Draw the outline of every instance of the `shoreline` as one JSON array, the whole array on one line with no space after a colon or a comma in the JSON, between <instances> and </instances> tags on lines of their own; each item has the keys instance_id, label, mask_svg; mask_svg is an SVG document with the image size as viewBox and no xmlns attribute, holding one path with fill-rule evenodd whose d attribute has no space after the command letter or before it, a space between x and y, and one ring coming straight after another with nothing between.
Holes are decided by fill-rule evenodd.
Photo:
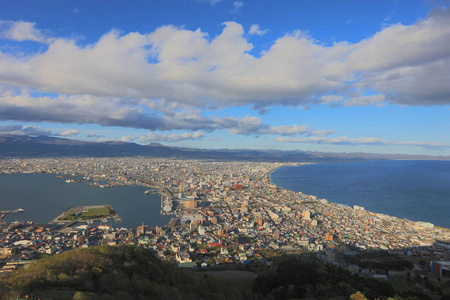
<instances>
[{"instance_id":1,"label":"shoreline","mask_svg":"<svg viewBox=\"0 0 450 300\"><path fill-rule=\"evenodd\" d=\"M269 172L269 183L275 186L280 189L294 193L298 194L299 193L306 196L311 197L318 199L318 200L313 200L320 204L319 201L317 201L322 199L315 195L306 194L300 191L296 191L284 188L274 183L272 179L272 174L277 170L286 167L299 167L307 165L321 165L332 164L330 163L298 163L294 165L287 164L276 168ZM437 225L429 221L416 221L405 218L402 218L394 215L366 210L364 210L372 214L377 215L383 215L400 220L407 220L408 222L419 223L428 223L433 224L433 227L445 230L450 231L450 226L449 228ZM344 206L354 209L351 205L340 203L326 199L327 203L332 203L339 206ZM381 160L384 161L418 161L416 160ZM343 164L350 163L365 163L363 162L342 162ZM331 163L334 164L342 164L341 163ZM428 161L426 160L417 160L420 161ZM373 162L372 160L365 162ZM353 206L358 206L357 204Z\"/></svg>"},{"instance_id":2,"label":"shoreline","mask_svg":"<svg viewBox=\"0 0 450 300\"><path fill-rule=\"evenodd\" d=\"M50 214L44 213L41 211L37 211L36 205L41 206L35 203L30 209L29 199L28 195L20 196L16 199L13 193L11 194L8 202L1 204L7 207L12 207L9 202L15 201L19 201L23 207L27 209L27 215L20 214L15 218L11 218L11 214L3 216L0 222L7 223L11 223L16 222L25 223L29 222L37 224L48 224L69 223L74 221L86 223L88 220L57 220L62 216L71 208L75 207L92 206L97 206L100 202L91 200L96 198L89 198L88 203L85 200L68 202L67 206L56 210ZM122 196L114 200L114 203L109 202L109 196L113 187L109 188L103 189L98 186L89 185L90 182L87 181L78 183L94 188L99 194L103 190L108 193L105 197L101 196L98 199L103 202L100 206L106 205L114 207L114 210L120 210L113 215L89 220L95 222L101 221L106 218L112 227L124 227L124 223L134 223L134 219L126 214L131 214L126 207L127 197L132 197L137 199L137 194L141 194L141 189L144 190L145 186L138 183L126 183L114 187L119 188L126 188L137 189L137 191L126 190L125 192L119 192ZM160 204L163 198L164 193L160 193L159 188L156 192L144 197L144 191L142 191L143 201L155 203L154 205L147 204L144 206L156 206L151 211L151 215L158 215L158 217L144 218L136 224L128 224L126 228L137 228L143 222L152 226L166 226L170 220L164 220L168 217L164 213L163 215ZM17 180L21 181L20 176L33 176L40 175L48 176L49 180L54 179L61 179L60 186L68 185L72 185L76 186L75 182L70 184L64 182L68 178L79 177L84 175L68 175L61 173L39 172L12 172L0 174L5 175L19 176ZM39 196L41 202L47 203L46 196ZM117 201L122 202L121 207L115 207L118 206ZM139 202L133 200L134 205L139 205ZM122 221L115 221L116 218ZM120 201L121 197L125 201ZM57 198L62 196L57 196L53 201ZM162 223L157 221L161 219Z\"/></svg>"}]
</instances>

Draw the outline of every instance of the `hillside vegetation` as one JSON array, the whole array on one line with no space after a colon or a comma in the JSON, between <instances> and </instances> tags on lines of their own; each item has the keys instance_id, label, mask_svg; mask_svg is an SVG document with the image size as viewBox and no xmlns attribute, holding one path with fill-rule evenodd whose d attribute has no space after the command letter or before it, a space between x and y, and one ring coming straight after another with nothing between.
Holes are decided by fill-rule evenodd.
<instances>
[{"instance_id":1,"label":"hillside vegetation","mask_svg":"<svg viewBox=\"0 0 450 300\"><path fill-rule=\"evenodd\" d=\"M153 299L262 299L266 300L287 299L369 299L395 299L399 300L430 299L450 299L450 281L430 281L419 276L392 280L379 280L361 277L331 264L323 264L312 254L274 256L272 266L260 264L240 266L248 272L234 271L186 271L158 259L152 251L133 246L103 246L79 249L40 259L4 277L0 277L0 300L7 299ZM401 269L406 269L410 266L404 260L386 259L379 254L371 254L370 264L376 264L370 267L384 267L394 265Z\"/></svg>"},{"instance_id":2,"label":"hillside vegetation","mask_svg":"<svg viewBox=\"0 0 450 300\"><path fill-rule=\"evenodd\" d=\"M174 267L161 261L153 255L151 251L132 246L122 246L118 247L96 247L80 249L41 259L1 280L0 299L14 299L32 294L41 299L249 299L250 295L246 294L244 288L237 284L230 287L219 279L206 277Z\"/></svg>"}]
</instances>

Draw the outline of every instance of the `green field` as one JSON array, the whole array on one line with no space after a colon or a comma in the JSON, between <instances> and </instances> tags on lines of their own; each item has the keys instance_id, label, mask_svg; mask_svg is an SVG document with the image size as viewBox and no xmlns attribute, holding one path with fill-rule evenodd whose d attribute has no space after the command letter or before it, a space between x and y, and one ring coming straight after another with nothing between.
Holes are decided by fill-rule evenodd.
<instances>
[{"instance_id":1,"label":"green field","mask_svg":"<svg viewBox=\"0 0 450 300\"><path fill-rule=\"evenodd\" d=\"M96 208L92 208L87 210L89 211L81 213L79 216L80 219L90 219L94 218L107 217L111 215L113 211L111 210L110 206L104 206L106 207Z\"/></svg>"},{"instance_id":2,"label":"green field","mask_svg":"<svg viewBox=\"0 0 450 300\"><path fill-rule=\"evenodd\" d=\"M67 213L61 218L58 220L69 221L82 220L84 221L96 219L106 218L116 214L115 213L114 210L108 205L106 205L102 207L88 208L87 211L79 213L80 214L71 213Z\"/></svg>"}]
</instances>

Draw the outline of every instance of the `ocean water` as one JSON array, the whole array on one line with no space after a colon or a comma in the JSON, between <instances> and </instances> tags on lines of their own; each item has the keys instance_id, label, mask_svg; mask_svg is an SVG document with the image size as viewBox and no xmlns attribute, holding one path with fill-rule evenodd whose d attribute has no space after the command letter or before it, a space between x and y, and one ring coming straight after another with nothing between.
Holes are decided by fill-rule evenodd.
<instances>
[{"instance_id":1,"label":"ocean water","mask_svg":"<svg viewBox=\"0 0 450 300\"><path fill-rule=\"evenodd\" d=\"M112 219L107 222L115 227L135 228L143 223L151 226L166 225L173 216L160 214L161 197L157 195L144 195L145 188L140 186L123 186L108 188L101 188L92 186L87 183L65 183L66 178L59 178L51 174L1 174L0 179L0 210L12 210L20 207L26 209L24 213L8 214L3 220L7 222L20 221L31 221L44 224L50 221L69 208L75 206L110 204L123 220L123 222L115 223Z\"/></svg>"},{"instance_id":2,"label":"ocean water","mask_svg":"<svg viewBox=\"0 0 450 300\"><path fill-rule=\"evenodd\" d=\"M356 205L363 206L368 211L390 215L415 221L422 221L429 222L441 227L450 228L450 161L375 161L356 163L318 164L279 168L270 175L273 183L282 188L327 199L328 201L352 206Z\"/></svg>"}]
</instances>

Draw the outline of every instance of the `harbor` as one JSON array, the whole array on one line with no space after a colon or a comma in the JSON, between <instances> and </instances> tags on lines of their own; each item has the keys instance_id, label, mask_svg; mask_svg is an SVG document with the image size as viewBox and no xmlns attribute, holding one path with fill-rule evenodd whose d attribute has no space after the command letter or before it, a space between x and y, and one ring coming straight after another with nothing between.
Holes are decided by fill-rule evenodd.
<instances>
[{"instance_id":1,"label":"harbor","mask_svg":"<svg viewBox=\"0 0 450 300\"><path fill-rule=\"evenodd\" d=\"M0 211L0 220L2 220L6 215L11 214L16 214L21 213L27 210L24 209L19 207L17 209L11 210L6 210Z\"/></svg>"},{"instance_id":2,"label":"harbor","mask_svg":"<svg viewBox=\"0 0 450 300\"><path fill-rule=\"evenodd\" d=\"M57 177L53 174L9 174L0 176L0 184L2 188L2 205L0 209L6 212L2 221L11 223L15 221L24 222L30 221L35 223L46 224L53 220L70 207L100 205L111 205L116 213L120 216L120 219L108 218L106 223L127 228L135 228L143 222L152 226L159 226L167 224L171 216L161 215L160 194L154 194L147 195L143 193L151 188L128 184L112 188L102 188L91 186L88 182L76 184L64 183L66 179L73 178L72 174L65 177ZM15 214L8 213L19 206L27 210L23 213ZM95 223L103 221L98 219Z\"/></svg>"}]
</instances>

